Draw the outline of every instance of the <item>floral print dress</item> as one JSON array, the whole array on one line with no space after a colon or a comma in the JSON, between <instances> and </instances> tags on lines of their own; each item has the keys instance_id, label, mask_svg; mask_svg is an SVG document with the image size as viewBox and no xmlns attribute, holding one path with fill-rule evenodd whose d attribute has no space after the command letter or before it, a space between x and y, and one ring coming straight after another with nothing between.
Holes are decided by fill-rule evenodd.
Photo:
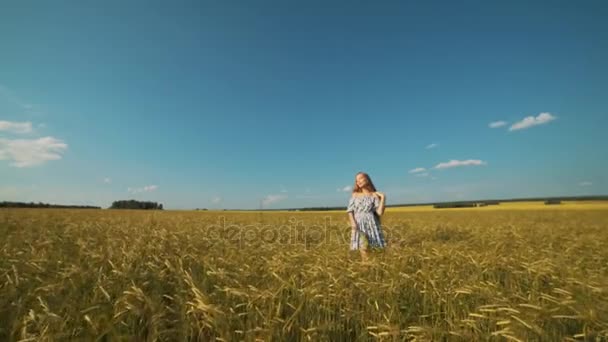
<instances>
[{"instance_id":1,"label":"floral print dress","mask_svg":"<svg viewBox=\"0 0 608 342\"><path fill-rule=\"evenodd\" d=\"M363 237L367 238L368 246L372 248L384 248L386 245L380 222L379 217L374 213L380 204L379 198L371 194L364 195L354 195L350 198L346 212L353 212L355 220L357 224L357 228L353 233L351 237L350 250L356 250L362 247L364 242Z\"/></svg>"}]
</instances>

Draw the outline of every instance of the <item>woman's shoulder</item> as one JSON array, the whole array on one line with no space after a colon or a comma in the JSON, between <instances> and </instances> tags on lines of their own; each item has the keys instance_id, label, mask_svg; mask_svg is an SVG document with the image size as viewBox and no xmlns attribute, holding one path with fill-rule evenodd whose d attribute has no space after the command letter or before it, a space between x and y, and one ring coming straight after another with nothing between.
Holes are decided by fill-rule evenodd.
<instances>
[{"instance_id":1,"label":"woman's shoulder","mask_svg":"<svg viewBox=\"0 0 608 342\"><path fill-rule=\"evenodd\" d=\"M351 198L356 198L368 196L370 194L361 193L357 192L353 192L351 195Z\"/></svg>"}]
</instances>

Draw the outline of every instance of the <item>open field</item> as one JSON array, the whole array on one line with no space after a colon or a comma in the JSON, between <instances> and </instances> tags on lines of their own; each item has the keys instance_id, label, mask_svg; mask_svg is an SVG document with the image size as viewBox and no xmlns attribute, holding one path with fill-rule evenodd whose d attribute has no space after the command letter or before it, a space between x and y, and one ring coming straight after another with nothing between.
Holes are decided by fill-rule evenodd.
<instances>
[{"instance_id":1,"label":"open field","mask_svg":"<svg viewBox=\"0 0 608 342\"><path fill-rule=\"evenodd\" d=\"M349 228L345 212L243 212L16 209L0 209L0 341L96 340L226 340L292 340L521 341L606 340L608 334L608 203L575 203L553 206L530 203L502 203L497 206L464 209L388 208L382 219L390 246L385 252L374 252L372 264L362 265L356 252L348 252Z\"/></svg>"}]
</instances>

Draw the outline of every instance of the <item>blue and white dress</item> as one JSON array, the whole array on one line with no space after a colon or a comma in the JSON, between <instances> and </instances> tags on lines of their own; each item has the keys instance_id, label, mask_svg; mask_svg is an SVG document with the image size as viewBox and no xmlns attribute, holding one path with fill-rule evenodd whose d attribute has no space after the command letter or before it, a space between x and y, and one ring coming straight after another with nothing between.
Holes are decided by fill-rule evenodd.
<instances>
[{"instance_id":1,"label":"blue and white dress","mask_svg":"<svg viewBox=\"0 0 608 342\"><path fill-rule=\"evenodd\" d=\"M374 248L382 248L386 247L386 243L379 219L374 213L380 204L379 198L371 194L367 194L358 196L354 195L350 198L346 212L353 212L355 220L357 224L357 228L353 233L351 237L350 250L356 250L362 247L363 241L361 238L362 233L367 238L368 246Z\"/></svg>"}]
</instances>

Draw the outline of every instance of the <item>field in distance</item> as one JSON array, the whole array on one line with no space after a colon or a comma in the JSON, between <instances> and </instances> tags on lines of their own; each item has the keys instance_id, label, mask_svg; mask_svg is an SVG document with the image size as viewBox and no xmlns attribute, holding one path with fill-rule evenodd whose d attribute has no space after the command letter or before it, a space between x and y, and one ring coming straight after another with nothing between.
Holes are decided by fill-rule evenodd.
<instances>
[{"instance_id":1,"label":"field in distance","mask_svg":"<svg viewBox=\"0 0 608 342\"><path fill-rule=\"evenodd\" d=\"M388 207L385 211L411 211L442 210L482 210L486 211L497 210L552 210L559 209L570 210L575 209L604 210L608 210L608 201L562 201L561 204L547 205L542 201L519 201L517 202L501 202L497 205L480 206L472 208L449 208L435 209L432 205L420 206Z\"/></svg>"}]
</instances>

